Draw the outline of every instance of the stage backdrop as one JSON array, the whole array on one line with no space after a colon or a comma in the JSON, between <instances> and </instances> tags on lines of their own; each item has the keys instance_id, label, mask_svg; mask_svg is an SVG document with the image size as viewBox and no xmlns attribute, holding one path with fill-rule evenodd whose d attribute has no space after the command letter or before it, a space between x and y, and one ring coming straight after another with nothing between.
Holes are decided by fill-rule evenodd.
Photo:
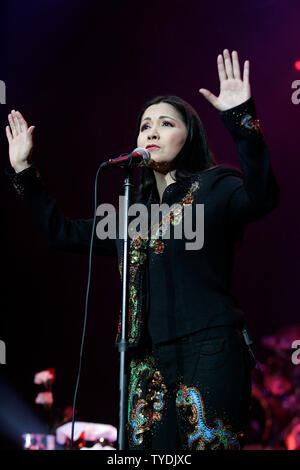
<instances>
[{"instance_id":1,"label":"stage backdrop","mask_svg":"<svg viewBox=\"0 0 300 470\"><path fill-rule=\"evenodd\" d=\"M0 366L3 396L0 406L6 409L11 420L0 428L4 447L16 447L18 432L34 427L29 418L23 427L16 424L28 408L35 414L39 409L33 402L39 389L33 382L34 373L49 367L55 368L57 376L54 389L55 403L59 409L72 404L79 357L88 269L88 256L60 252L49 248L4 174L4 169L9 166L5 129L8 113L13 109L21 111L30 125L35 125L33 158L48 189L65 215L74 218L92 217L95 172L102 161L133 149L136 118L144 102L158 94L175 94L190 102L198 111L207 132L210 144L218 162L239 166L237 153L233 142L214 108L199 94L198 89L204 86L218 95L219 85L216 63L217 56L225 48L238 51L242 67L246 59L250 59L250 83L276 175L281 189L281 202L276 211L247 227L242 249L238 252L233 283L233 292L245 312L249 329L255 341L255 350L261 355L259 341L262 335L276 331L280 326L297 322L299 317L299 210L299 121L300 105L292 102L293 82L300 79L300 72L294 69L294 61L299 59L299 21L300 7L298 1L221 2L177 1L152 2L44 1L11 1L1 5L1 55L0 78L5 84L6 95L0 106L1 185L2 193L2 271L0 339L6 343L6 363ZM118 315L121 304L121 289L117 259L97 256L93 262L88 321L81 381L77 403L78 419L118 425L118 354L114 344ZM122 170L115 169L100 176L98 201L117 205L119 195L123 194Z\"/></svg>"}]
</instances>

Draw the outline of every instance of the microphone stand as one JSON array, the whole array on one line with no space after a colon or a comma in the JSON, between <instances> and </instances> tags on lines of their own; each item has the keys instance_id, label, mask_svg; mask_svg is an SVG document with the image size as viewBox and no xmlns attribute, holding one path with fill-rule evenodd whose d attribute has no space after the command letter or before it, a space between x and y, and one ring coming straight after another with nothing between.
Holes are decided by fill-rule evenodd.
<instances>
[{"instance_id":1,"label":"microphone stand","mask_svg":"<svg viewBox=\"0 0 300 470\"><path fill-rule=\"evenodd\" d=\"M123 244L122 293L121 333L120 341L118 345L118 349L120 354L119 393L120 391L119 418L118 443L118 450L125 450L126 442L126 431L127 409L127 388L128 380L126 367L127 365L127 355L126 355L128 348L127 336L128 286L128 258L129 244L128 227L129 223L128 219L128 215L132 186L132 169L125 167L124 170L124 207L123 230L122 234L124 238Z\"/></svg>"}]
</instances>

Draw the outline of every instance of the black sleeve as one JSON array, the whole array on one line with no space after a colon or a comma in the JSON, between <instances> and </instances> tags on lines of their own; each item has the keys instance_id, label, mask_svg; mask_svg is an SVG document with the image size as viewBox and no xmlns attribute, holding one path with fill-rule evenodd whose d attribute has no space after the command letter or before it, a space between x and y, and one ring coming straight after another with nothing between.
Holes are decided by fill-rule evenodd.
<instances>
[{"instance_id":1,"label":"black sleeve","mask_svg":"<svg viewBox=\"0 0 300 470\"><path fill-rule=\"evenodd\" d=\"M66 251L81 253L88 253L89 249L93 223L93 219L78 219L72 220L64 215L57 206L55 201L49 194L36 167L32 164L30 167L18 173L12 169L6 169L5 171L35 222L48 242L49 246ZM104 216L96 218L93 246L93 254L113 256L117 254L116 240L108 238L103 240L98 238L96 232L97 224Z\"/></svg>"},{"instance_id":2,"label":"black sleeve","mask_svg":"<svg viewBox=\"0 0 300 470\"><path fill-rule=\"evenodd\" d=\"M241 177L232 176L225 179L228 187L224 188L228 198L227 202L228 214L231 221L238 223L247 223L260 218L272 211L278 206L280 198L280 190L275 177L270 161L268 149L265 142L260 123L256 116L256 111L254 102L252 97L245 102L235 107L228 110L219 112L220 117L231 134L234 141L237 147L241 171Z\"/></svg>"}]
</instances>

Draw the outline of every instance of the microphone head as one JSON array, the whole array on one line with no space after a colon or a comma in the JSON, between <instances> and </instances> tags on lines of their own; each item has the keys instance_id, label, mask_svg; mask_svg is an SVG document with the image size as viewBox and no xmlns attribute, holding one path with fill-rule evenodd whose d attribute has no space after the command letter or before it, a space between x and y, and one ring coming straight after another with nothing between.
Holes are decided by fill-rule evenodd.
<instances>
[{"instance_id":1,"label":"microphone head","mask_svg":"<svg viewBox=\"0 0 300 470\"><path fill-rule=\"evenodd\" d=\"M150 152L147 149L138 147L139 148L135 148L132 153L137 153L142 155L144 162L145 163L146 163L150 160L151 156Z\"/></svg>"}]
</instances>

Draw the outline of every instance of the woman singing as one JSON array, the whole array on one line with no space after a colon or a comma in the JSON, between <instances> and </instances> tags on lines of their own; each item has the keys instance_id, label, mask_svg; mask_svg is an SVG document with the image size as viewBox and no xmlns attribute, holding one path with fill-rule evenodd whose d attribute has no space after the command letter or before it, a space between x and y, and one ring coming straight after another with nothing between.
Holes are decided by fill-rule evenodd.
<instances>
[{"instance_id":1,"label":"woman singing","mask_svg":"<svg viewBox=\"0 0 300 470\"><path fill-rule=\"evenodd\" d=\"M251 396L251 370L253 366L242 332L245 326L243 313L230 291L236 243L241 241L244 226L266 215L276 208L279 202L279 192L250 90L249 77L249 61L245 61L242 79L237 52L226 50L216 58L220 82L220 93L218 97L203 88L199 92L215 107L237 146L240 170L232 166L217 164L208 145L206 135L198 115L189 104L176 96L159 96L147 103L141 111L137 123L136 146L148 149L151 155L151 163L141 170L140 186L137 200L150 210L153 205L167 205L172 209L157 224L151 223L148 237L135 236L130 239L129 268L128 342L130 349L127 434L129 448L139 450L187 450L242 449ZM48 193L35 166L30 161L33 146L32 135L34 127L28 127L21 114L13 110L6 130L9 146L11 169L8 174L22 199L51 246L77 252L88 252L93 220L70 220L62 214ZM182 238L173 236L178 226L190 221L195 230L198 205L204 206L203 242L201 246L193 245L183 230ZM122 239L101 239L94 236L94 254L118 256L121 279L123 266Z\"/></svg>"}]
</instances>

